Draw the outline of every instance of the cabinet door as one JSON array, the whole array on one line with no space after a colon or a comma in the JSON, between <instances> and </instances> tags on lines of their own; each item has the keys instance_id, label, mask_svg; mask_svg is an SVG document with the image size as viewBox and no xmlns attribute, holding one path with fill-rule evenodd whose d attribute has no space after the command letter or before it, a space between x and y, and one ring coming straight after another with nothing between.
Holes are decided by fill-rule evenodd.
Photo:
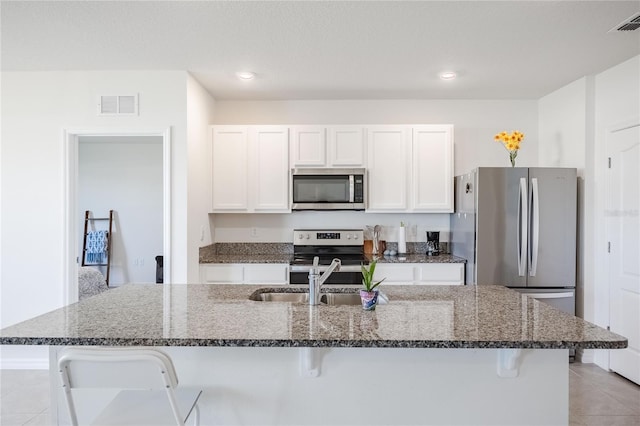
<instances>
[{"instance_id":1,"label":"cabinet door","mask_svg":"<svg viewBox=\"0 0 640 426\"><path fill-rule=\"evenodd\" d=\"M368 128L367 135L368 167L368 206L367 211L404 211L408 209L407 198L407 187L410 165L408 156L410 135L408 126L375 126Z\"/></svg>"},{"instance_id":2,"label":"cabinet door","mask_svg":"<svg viewBox=\"0 0 640 426\"><path fill-rule=\"evenodd\" d=\"M211 264L209 265L201 265L200 267L201 283L206 284L241 284L243 281L243 266L235 264Z\"/></svg>"},{"instance_id":3,"label":"cabinet door","mask_svg":"<svg viewBox=\"0 0 640 426\"><path fill-rule=\"evenodd\" d=\"M258 126L250 128L251 166L250 175L252 191L250 191L251 209L256 212L290 212L289 193L289 157L288 128L281 126Z\"/></svg>"},{"instance_id":4,"label":"cabinet door","mask_svg":"<svg viewBox=\"0 0 640 426\"><path fill-rule=\"evenodd\" d=\"M247 131L245 127L231 126L213 127L212 142L212 211L246 211L248 207L247 198L247 177L248 173L247 160Z\"/></svg>"},{"instance_id":5,"label":"cabinet door","mask_svg":"<svg viewBox=\"0 0 640 426\"><path fill-rule=\"evenodd\" d=\"M246 264L244 268L244 282L247 284L272 284L285 285L289 283L289 272L287 264Z\"/></svg>"},{"instance_id":6,"label":"cabinet door","mask_svg":"<svg viewBox=\"0 0 640 426\"><path fill-rule=\"evenodd\" d=\"M326 128L319 126L297 126L292 128L291 153L291 166L296 167L315 166L326 166Z\"/></svg>"},{"instance_id":7,"label":"cabinet door","mask_svg":"<svg viewBox=\"0 0 640 426\"><path fill-rule=\"evenodd\" d=\"M421 264L415 268L417 268L417 272L416 276L418 284L433 285L464 285L464 263L430 263L428 264Z\"/></svg>"},{"instance_id":8,"label":"cabinet door","mask_svg":"<svg viewBox=\"0 0 640 426\"><path fill-rule=\"evenodd\" d=\"M377 263L374 278L374 282L384 279L382 286L387 285L411 285L415 282L414 269L414 264L385 264Z\"/></svg>"},{"instance_id":9,"label":"cabinet door","mask_svg":"<svg viewBox=\"0 0 640 426\"><path fill-rule=\"evenodd\" d=\"M412 154L413 161L412 196L412 210L422 212L453 212L453 125L425 125L413 127Z\"/></svg>"},{"instance_id":10,"label":"cabinet door","mask_svg":"<svg viewBox=\"0 0 640 426\"><path fill-rule=\"evenodd\" d=\"M328 141L329 165L337 167L364 167L365 159L365 146L364 129L359 126L333 126L328 129Z\"/></svg>"}]
</instances>

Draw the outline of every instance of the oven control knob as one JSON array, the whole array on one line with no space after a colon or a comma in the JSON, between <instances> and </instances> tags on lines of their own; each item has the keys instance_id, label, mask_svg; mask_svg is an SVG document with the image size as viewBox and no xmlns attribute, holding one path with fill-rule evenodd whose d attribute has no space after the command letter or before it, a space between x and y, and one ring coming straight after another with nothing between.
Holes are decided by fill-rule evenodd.
<instances>
[{"instance_id":1,"label":"oven control knob","mask_svg":"<svg viewBox=\"0 0 640 426\"><path fill-rule=\"evenodd\" d=\"M303 235L302 234L298 234L298 239L303 239Z\"/></svg>"},{"instance_id":2,"label":"oven control knob","mask_svg":"<svg viewBox=\"0 0 640 426\"><path fill-rule=\"evenodd\" d=\"M351 234L346 234L346 237L349 241L351 238Z\"/></svg>"},{"instance_id":3,"label":"oven control knob","mask_svg":"<svg viewBox=\"0 0 640 426\"><path fill-rule=\"evenodd\" d=\"M356 241L358 238L358 234L353 234L353 237Z\"/></svg>"},{"instance_id":4,"label":"oven control knob","mask_svg":"<svg viewBox=\"0 0 640 426\"><path fill-rule=\"evenodd\" d=\"M308 239L310 239L310 235L308 234L306 234L305 238Z\"/></svg>"}]
</instances>

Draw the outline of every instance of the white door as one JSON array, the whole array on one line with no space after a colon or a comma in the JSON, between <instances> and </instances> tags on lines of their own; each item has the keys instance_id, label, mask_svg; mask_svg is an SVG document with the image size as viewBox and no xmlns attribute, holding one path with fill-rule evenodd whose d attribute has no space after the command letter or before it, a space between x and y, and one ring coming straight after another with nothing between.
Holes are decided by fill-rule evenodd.
<instances>
[{"instance_id":1,"label":"white door","mask_svg":"<svg viewBox=\"0 0 640 426\"><path fill-rule=\"evenodd\" d=\"M288 128L283 126L261 126L250 128L251 165L249 173L253 192L250 197L253 210L257 212L290 212L289 193L289 149Z\"/></svg>"},{"instance_id":2,"label":"white door","mask_svg":"<svg viewBox=\"0 0 640 426\"><path fill-rule=\"evenodd\" d=\"M328 129L328 139L329 165L339 167L364 167L364 155L365 151L364 142L364 129L359 126L333 126Z\"/></svg>"},{"instance_id":3,"label":"white door","mask_svg":"<svg viewBox=\"0 0 640 426\"><path fill-rule=\"evenodd\" d=\"M407 197L407 189L410 170L409 149L411 135L407 126L373 126L368 129L367 139L368 163L368 211L372 212L381 211L406 211L408 206Z\"/></svg>"},{"instance_id":4,"label":"white door","mask_svg":"<svg viewBox=\"0 0 640 426\"><path fill-rule=\"evenodd\" d=\"M247 184L248 167L247 152L247 128L239 126L219 126L213 128L212 143L212 211L246 211L248 207Z\"/></svg>"},{"instance_id":5,"label":"white door","mask_svg":"<svg viewBox=\"0 0 640 426\"><path fill-rule=\"evenodd\" d=\"M324 167L326 164L326 128L322 126L296 126L291 129L291 167Z\"/></svg>"},{"instance_id":6,"label":"white door","mask_svg":"<svg viewBox=\"0 0 640 426\"><path fill-rule=\"evenodd\" d=\"M413 130L412 153L413 158L412 205L413 211L446 213L453 212L453 184L454 178L453 165L453 125L424 125L422 126L414 126Z\"/></svg>"},{"instance_id":7,"label":"white door","mask_svg":"<svg viewBox=\"0 0 640 426\"><path fill-rule=\"evenodd\" d=\"M610 351L610 369L631 380L640 384L640 222L639 218L640 204L640 125L626 128L609 133L607 138L608 154L611 160L608 185L609 200L607 213L608 233L610 245L609 268L610 286L610 327L612 331L628 338L628 349Z\"/></svg>"}]
</instances>

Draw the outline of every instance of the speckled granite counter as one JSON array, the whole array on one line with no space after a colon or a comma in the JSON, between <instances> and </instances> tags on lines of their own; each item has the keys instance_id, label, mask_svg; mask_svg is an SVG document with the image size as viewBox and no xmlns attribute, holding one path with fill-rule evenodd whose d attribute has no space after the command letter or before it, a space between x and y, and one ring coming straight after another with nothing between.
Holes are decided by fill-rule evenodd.
<instances>
[{"instance_id":1,"label":"speckled granite counter","mask_svg":"<svg viewBox=\"0 0 640 426\"><path fill-rule=\"evenodd\" d=\"M273 263L288 264L293 258L293 244L287 243L216 243L199 249L199 264L213 263L230 264ZM409 254L398 256L376 256L379 263L466 263L465 259L448 254L444 254L437 256L426 256L424 243L408 243L407 247L411 250ZM396 243L390 243L389 247L397 249ZM367 255L371 261L374 255Z\"/></svg>"},{"instance_id":2,"label":"speckled granite counter","mask_svg":"<svg viewBox=\"0 0 640 426\"><path fill-rule=\"evenodd\" d=\"M242 285L136 285L124 286L4 329L0 331L0 344L55 345L177 346L336 347L444 348L525 348L548 349L573 348L624 348L628 344L625 338L554 309L547 305L503 287L493 286L393 286L383 289L391 301L372 312L363 311L359 306L309 306L301 303L279 302L260 302L249 300L250 295L266 286ZM291 286L277 291L299 292L303 289ZM322 290L337 291L326 287Z\"/></svg>"}]
</instances>

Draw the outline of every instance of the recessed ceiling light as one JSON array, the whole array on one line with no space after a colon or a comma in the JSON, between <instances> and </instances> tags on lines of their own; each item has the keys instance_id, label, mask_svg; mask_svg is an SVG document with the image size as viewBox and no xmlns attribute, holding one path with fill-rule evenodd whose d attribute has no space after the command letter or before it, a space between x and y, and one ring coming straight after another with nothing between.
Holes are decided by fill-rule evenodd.
<instances>
[{"instance_id":1,"label":"recessed ceiling light","mask_svg":"<svg viewBox=\"0 0 640 426\"><path fill-rule=\"evenodd\" d=\"M457 76L457 74L455 72L451 71L444 71L446 72L441 72L439 75L440 79L445 80L454 80Z\"/></svg>"},{"instance_id":2,"label":"recessed ceiling light","mask_svg":"<svg viewBox=\"0 0 640 426\"><path fill-rule=\"evenodd\" d=\"M240 72L236 72L236 75L239 79L244 80L251 80L255 78L255 73L247 71L238 71Z\"/></svg>"}]
</instances>

